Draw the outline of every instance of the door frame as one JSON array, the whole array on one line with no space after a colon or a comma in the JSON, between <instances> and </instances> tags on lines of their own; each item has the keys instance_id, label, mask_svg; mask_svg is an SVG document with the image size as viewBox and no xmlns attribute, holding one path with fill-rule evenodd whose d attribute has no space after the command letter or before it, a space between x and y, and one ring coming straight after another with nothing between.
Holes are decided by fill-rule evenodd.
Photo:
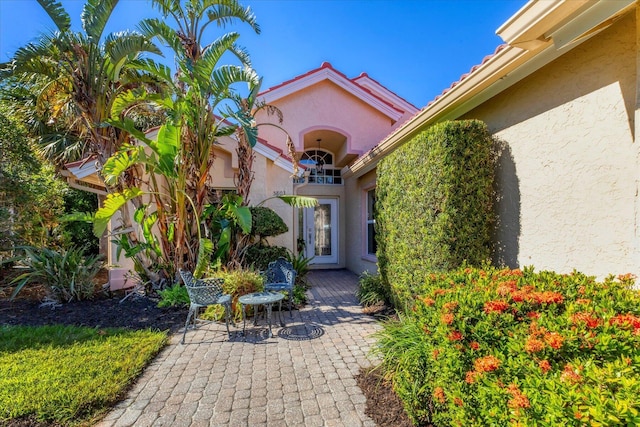
<instances>
[{"instance_id":1,"label":"door frame","mask_svg":"<svg viewBox=\"0 0 640 427\"><path fill-rule=\"evenodd\" d=\"M330 205L331 219L331 250L332 254L330 256L314 255L315 243L315 226L314 216L315 208L306 208L302 209L303 215L303 234L305 241L305 257L313 258L310 264L339 264L339 258L339 198L317 197L319 205L325 204Z\"/></svg>"}]
</instances>

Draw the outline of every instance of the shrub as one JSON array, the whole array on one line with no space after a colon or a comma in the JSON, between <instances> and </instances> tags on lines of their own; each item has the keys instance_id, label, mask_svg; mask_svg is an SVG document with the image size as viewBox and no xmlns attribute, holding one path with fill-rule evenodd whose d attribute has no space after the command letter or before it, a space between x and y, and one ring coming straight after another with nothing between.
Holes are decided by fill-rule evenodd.
<instances>
[{"instance_id":1,"label":"shrub","mask_svg":"<svg viewBox=\"0 0 640 427\"><path fill-rule=\"evenodd\" d=\"M252 219L252 224L251 235L257 237L259 241L265 238L282 234L288 231L288 227L279 215L271 209L266 207L250 207Z\"/></svg>"},{"instance_id":2,"label":"shrub","mask_svg":"<svg viewBox=\"0 0 640 427\"><path fill-rule=\"evenodd\" d=\"M389 375L411 418L416 422L431 422L437 425L483 426L488 425L640 425L640 329L640 293L632 288L634 278L629 275L607 278L602 284L580 273L562 275L551 272L534 273L533 269L515 270L487 269L461 268L450 273L428 275L423 282L416 284L410 308L398 321L389 321L379 335L379 352L383 359L383 367Z\"/></svg>"},{"instance_id":3,"label":"shrub","mask_svg":"<svg viewBox=\"0 0 640 427\"><path fill-rule=\"evenodd\" d=\"M288 248L277 246L267 246L258 244L248 247L245 256L245 265L262 271L266 270L268 263L277 259L280 257L286 257L288 253Z\"/></svg>"},{"instance_id":4,"label":"shrub","mask_svg":"<svg viewBox=\"0 0 640 427\"><path fill-rule=\"evenodd\" d=\"M179 283L178 283L166 289L159 291L160 299L158 303L158 307L188 307L190 304L190 300L187 291L185 287Z\"/></svg>"},{"instance_id":5,"label":"shrub","mask_svg":"<svg viewBox=\"0 0 640 427\"><path fill-rule=\"evenodd\" d=\"M58 251L45 248L40 249L31 247L23 247L25 254L18 264L23 272L10 282L16 286L12 296L16 296L24 287L30 284L39 284L45 287L48 297L56 301L69 302L73 300L82 300L91 298L94 294L95 288L93 280L103 265L103 257L99 255L91 255L85 256L84 248L76 247Z\"/></svg>"},{"instance_id":6,"label":"shrub","mask_svg":"<svg viewBox=\"0 0 640 427\"><path fill-rule=\"evenodd\" d=\"M235 320L242 320L242 310L237 298L246 294L263 290L264 282L263 278L260 273L254 270L239 270L228 271L220 270L207 273L206 276L211 277L219 277L225 280L223 287L225 293L230 294L232 298L232 315ZM206 319L219 320L223 319L223 310L221 306L212 306L207 308L202 317Z\"/></svg>"},{"instance_id":7,"label":"shrub","mask_svg":"<svg viewBox=\"0 0 640 427\"><path fill-rule=\"evenodd\" d=\"M484 123L476 120L439 123L430 128L385 158L377 168L376 207L377 254L379 270L385 282L393 287L394 302L401 310L411 297L413 284L422 282L425 274L434 271L446 271L459 267L464 262L477 266L491 257L491 239L494 221L493 204L493 141Z\"/></svg>"},{"instance_id":8,"label":"shrub","mask_svg":"<svg viewBox=\"0 0 640 427\"><path fill-rule=\"evenodd\" d=\"M366 307L376 305L381 303L390 302L386 292L386 288L383 283L382 278L379 274L371 274L365 271L359 278L359 284L356 292L356 296L362 305Z\"/></svg>"}]
</instances>

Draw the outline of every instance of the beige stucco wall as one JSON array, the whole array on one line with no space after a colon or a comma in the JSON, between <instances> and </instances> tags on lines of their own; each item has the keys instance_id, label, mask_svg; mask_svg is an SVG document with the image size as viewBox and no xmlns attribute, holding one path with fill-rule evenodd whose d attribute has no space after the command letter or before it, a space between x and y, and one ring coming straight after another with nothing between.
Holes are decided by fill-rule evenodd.
<instances>
[{"instance_id":1,"label":"beige stucco wall","mask_svg":"<svg viewBox=\"0 0 640 427\"><path fill-rule=\"evenodd\" d=\"M310 128L324 128L336 130L349 137L350 151L358 151L363 153L378 143L392 128L391 119L331 82L323 81L272 103L283 112L284 120L282 124L291 137L298 151L303 151L301 136ZM260 137L266 139L270 144L278 147L286 152L285 142L286 138L281 130L268 126L260 126L259 131ZM263 111L256 116L257 123L277 122L276 118L267 116Z\"/></svg>"},{"instance_id":2,"label":"beige stucco wall","mask_svg":"<svg viewBox=\"0 0 640 427\"><path fill-rule=\"evenodd\" d=\"M363 256L366 238L366 224L364 214L366 205L365 192L375 187L375 170L358 178L352 177L346 180L345 185L345 207L346 212L345 217L346 225L345 229L346 237L346 268L358 274L367 271L373 273L377 272L377 265L374 257Z\"/></svg>"},{"instance_id":3,"label":"beige stucco wall","mask_svg":"<svg viewBox=\"0 0 640 427\"><path fill-rule=\"evenodd\" d=\"M611 273L640 272L638 256L638 172L640 168L638 144L634 142L635 118L638 95L637 88L638 47L635 12L504 92L467 114L466 118L476 118L486 121L491 131L504 142L498 173L498 185L501 197L498 207L500 221L497 234L499 260L510 266L534 265L539 270L549 269L567 273L575 269L601 277Z\"/></svg>"}]
</instances>

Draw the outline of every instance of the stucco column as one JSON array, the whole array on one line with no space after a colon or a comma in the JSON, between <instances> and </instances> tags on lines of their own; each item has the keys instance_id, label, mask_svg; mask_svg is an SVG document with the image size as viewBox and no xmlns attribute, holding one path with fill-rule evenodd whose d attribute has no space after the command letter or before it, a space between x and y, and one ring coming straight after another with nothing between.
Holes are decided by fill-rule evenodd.
<instances>
[{"instance_id":1,"label":"stucco column","mask_svg":"<svg viewBox=\"0 0 640 427\"><path fill-rule=\"evenodd\" d=\"M636 172L635 213L635 234L634 238L635 244L635 274L640 276L640 141L639 137L640 133L640 5L637 1L636 6L636 82L636 98L634 120L634 141L636 157ZM637 281L636 286L640 287Z\"/></svg>"}]
</instances>

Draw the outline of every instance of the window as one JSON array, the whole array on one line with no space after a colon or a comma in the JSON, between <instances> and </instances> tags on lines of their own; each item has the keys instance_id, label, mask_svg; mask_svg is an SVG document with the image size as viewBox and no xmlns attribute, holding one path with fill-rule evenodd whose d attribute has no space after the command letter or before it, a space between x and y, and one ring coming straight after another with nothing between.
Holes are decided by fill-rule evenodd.
<instances>
[{"instance_id":1,"label":"window","mask_svg":"<svg viewBox=\"0 0 640 427\"><path fill-rule=\"evenodd\" d=\"M366 254L368 255L375 256L376 254L377 246L375 237L375 204L376 202L375 189L367 190L366 201L366 224L367 232L366 230L367 247Z\"/></svg>"},{"instance_id":2,"label":"window","mask_svg":"<svg viewBox=\"0 0 640 427\"><path fill-rule=\"evenodd\" d=\"M308 177L308 183L317 184L341 185L342 183L341 173L340 169L333 168L333 157L331 153L321 150L306 150L303 154L300 160L300 164L306 167L309 172ZM305 178L295 178L293 183L305 183Z\"/></svg>"}]
</instances>

